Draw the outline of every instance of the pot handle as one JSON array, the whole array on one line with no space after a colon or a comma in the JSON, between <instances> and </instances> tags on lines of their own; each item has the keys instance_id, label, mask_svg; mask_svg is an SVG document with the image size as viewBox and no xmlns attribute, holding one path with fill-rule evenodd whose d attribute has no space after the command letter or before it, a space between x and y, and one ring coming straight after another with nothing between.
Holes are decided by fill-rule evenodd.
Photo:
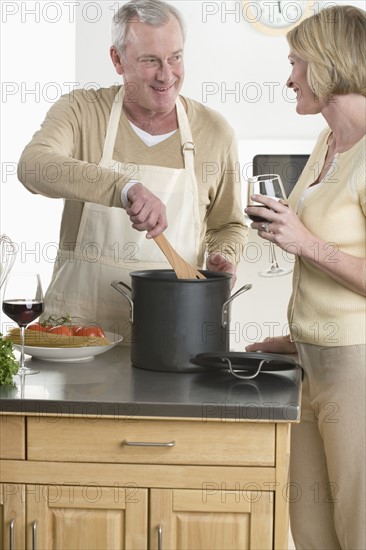
<instances>
[{"instance_id":1,"label":"pot handle","mask_svg":"<svg viewBox=\"0 0 366 550\"><path fill-rule=\"evenodd\" d=\"M223 304L222 309L222 327L225 328L227 327L229 320L229 306L233 300L243 293L251 289L252 288L252 284L246 284L237 291Z\"/></svg>"},{"instance_id":2,"label":"pot handle","mask_svg":"<svg viewBox=\"0 0 366 550\"><path fill-rule=\"evenodd\" d=\"M111 281L111 286L120 293L128 300L130 307L130 320L131 324L133 324L134 318L134 305L132 300L122 287L126 288L127 290L131 292L131 288L127 285L124 283L120 281L113 281L112 283Z\"/></svg>"}]
</instances>

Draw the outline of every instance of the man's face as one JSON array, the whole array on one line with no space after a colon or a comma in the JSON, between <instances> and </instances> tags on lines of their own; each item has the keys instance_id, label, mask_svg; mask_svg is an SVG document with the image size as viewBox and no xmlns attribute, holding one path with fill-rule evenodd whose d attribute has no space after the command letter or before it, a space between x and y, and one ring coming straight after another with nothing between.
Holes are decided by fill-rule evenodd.
<instances>
[{"instance_id":1,"label":"man's face","mask_svg":"<svg viewBox=\"0 0 366 550\"><path fill-rule=\"evenodd\" d=\"M139 22L132 21L129 26L125 51L120 57L120 64L116 66L117 72L122 75L126 90L125 99L131 109L137 109L154 114L166 114L174 110L176 99L183 83L184 74L183 51L183 36L178 20L172 15L167 23L159 28Z\"/></svg>"}]
</instances>

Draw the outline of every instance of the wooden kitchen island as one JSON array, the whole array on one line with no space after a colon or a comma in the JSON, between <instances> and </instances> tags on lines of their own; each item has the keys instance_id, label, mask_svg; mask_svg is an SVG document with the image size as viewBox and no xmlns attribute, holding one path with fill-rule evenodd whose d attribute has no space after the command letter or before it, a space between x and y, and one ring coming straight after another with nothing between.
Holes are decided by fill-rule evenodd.
<instances>
[{"instance_id":1,"label":"wooden kitchen island","mask_svg":"<svg viewBox=\"0 0 366 550\"><path fill-rule=\"evenodd\" d=\"M26 377L25 388L0 387L0 511L0 542L3 549L64 550L162 549L167 550L286 549L288 544L289 464L289 436L291 423L300 419L301 368L264 374L253 380L244 382L220 371L189 373L161 373L130 367L129 348L121 346L89 361L76 363L55 363L32 359L28 365L40 370L39 374Z\"/></svg>"}]
</instances>

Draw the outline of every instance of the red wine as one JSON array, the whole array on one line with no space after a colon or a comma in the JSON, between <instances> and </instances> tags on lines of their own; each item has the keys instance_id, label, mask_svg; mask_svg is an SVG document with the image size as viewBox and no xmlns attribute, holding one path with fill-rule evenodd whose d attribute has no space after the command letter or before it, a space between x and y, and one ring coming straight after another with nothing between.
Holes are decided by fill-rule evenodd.
<instances>
[{"instance_id":1,"label":"red wine","mask_svg":"<svg viewBox=\"0 0 366 550\"><path fill-rule=\"evenodd\" d=\"M37 318L42 313L44 305L43 301L35 300L13 299L15 300L4 300L2 308L4 313L12 319L20 326L26 326Z\"/></svg>"},{"instance_id":2,"label":"red wine","mask_svg":"<svg viewBox=\"0 0 366 550\"><path fill-rule=\"evenodd\" d=\"M268 220L259 216L253 215L252 215L247 212L248 217L254 222L268 222ZM254 204L256 205L250 205L257 208L261 207L266 208L269 210L270 210L269 208L264 205Z\"/></svg>"}]
</instances>

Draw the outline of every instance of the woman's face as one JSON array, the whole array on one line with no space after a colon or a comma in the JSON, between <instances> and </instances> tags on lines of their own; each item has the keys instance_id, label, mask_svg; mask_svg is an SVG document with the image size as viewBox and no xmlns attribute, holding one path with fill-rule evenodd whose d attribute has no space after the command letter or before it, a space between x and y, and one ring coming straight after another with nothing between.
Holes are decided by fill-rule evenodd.
<instances>
[{"instance_id":1,"label":"woman's face","mask_svg":"<svg viewBox=\"0 0 366 550\"><path fill-rule=\"evenodd\" d=\"M318 98L314 92L309 86L307 78L307 72L308 62L304 60L291 51L289 55L289 59L292 69L291 74L286 84L288 87L293 89L296 94L297 101L296 112L303 115L310 114L316 114L320 113L323 107L323 103Z\"/></svg>"}]
</instances>

